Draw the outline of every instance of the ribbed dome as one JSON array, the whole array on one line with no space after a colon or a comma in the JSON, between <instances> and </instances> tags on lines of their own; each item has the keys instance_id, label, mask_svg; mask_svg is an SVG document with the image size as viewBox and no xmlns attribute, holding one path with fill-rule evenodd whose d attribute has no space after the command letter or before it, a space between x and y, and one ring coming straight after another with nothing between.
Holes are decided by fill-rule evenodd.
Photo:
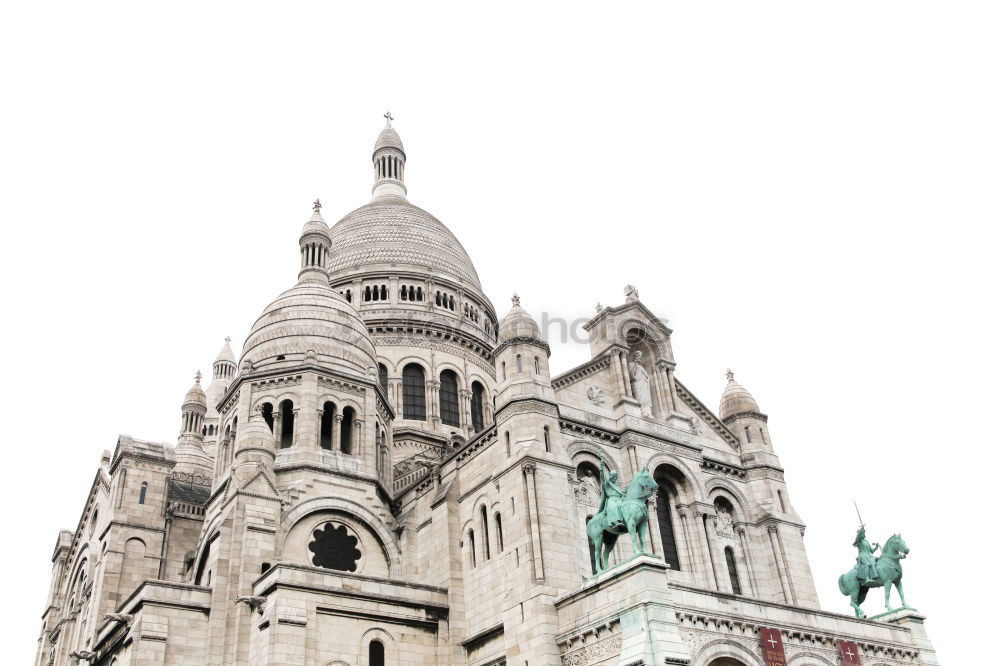
<instances>
[{"instance_id":1,"label":"ribbed dome","mask_svg":"<svg viewBox=\"0 0 1000 666\"><path fill-rule=\"evenodd\" d=\"M255 323L244 345L240 363L250 361L258 368L297 364L311 357L314 351L316 363L361 376L367 376L369 369L376 367L375 350L367 328L360 318L356 310L326 284L314 282L301 282L276 298L264 311Z\"/></svg>"},{"instance_id":2,"label":"ribbed dome","mask_svg":"<svg viewBox=\"0 0 1000 666\"><path fill-rule=\"evenodd\" d=\"M533 318L520 306L519 299L516 295L513 299L513 307L500 324L498 341L502 343L517 338L529 338L541 341L542 339L540 328Z\"/></svg>"},{"instance_id":3,"label":"ribbed dome","mask_svg":"<svg viewBox=\"0 0 1000 666\"><path fill-rule=\"evenodd\" d=\"M206 396L200 384L200 372L196 377L195 383L186 394L184 399L183 406L194 405L206 406Z\"/></svg>"},{"instance_id":4,"label":"ribbed dome","mask_svg":"<svg viewBox=\"0 0 1000 666\"><path fill-rule=\"evenodd\" d=\"M724 390L721 398L719 412L720 418L724 420L733 415L744 412L750 412L761 413L758 405L756 401L747 389L735 381L733 373L729 370L728 374L728 382Z\"/></svg>"},{"instance_id":5,"label":"ribbed dome","mask_svg":"<svg viewBox=\"0 0 1000 666\"><path fill-rule=\"evenodd\" d=\"M374 151L377 151L382 148L392 147L404 152L403 144L397 132L391 127L386 127L380 134L377 139L376 143L374 147Z\"/></svg>"},{"instance_id":6,"label":"ribbed dome","mask_svg":"<svg viewBox=\"0 0 1000 666\"><path fill-rule=\"evenodd\" d=\"M431 214L399 197L378 198L348 214L331 228L332 245L329 271L331 280L336 280L347 275L379 269L414 269L450 278L481 293L479 277L468 254L451 231Z\"/></svg>"}]
</instances>

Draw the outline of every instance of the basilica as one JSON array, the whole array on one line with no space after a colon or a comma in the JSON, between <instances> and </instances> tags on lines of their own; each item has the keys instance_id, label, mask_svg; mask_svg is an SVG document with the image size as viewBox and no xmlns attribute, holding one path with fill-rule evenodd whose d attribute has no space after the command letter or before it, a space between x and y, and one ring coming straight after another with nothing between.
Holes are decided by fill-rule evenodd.
<instances>
[{"instance_id":1,"label":"basilica","mask_svg":"<svg viewBox=\"0 0 1000 666\"><path fill-rule=\"evenodd\" d=\"M172 444L123 435L101 457L76 527L57 534L35 663L41 665L236 665L381 666L388 664L471 666L613 665L791 666L938 664L921 615L907 608L868 618L821 610L803 539L805 524L786 485L778 451L794 444L771 441L766 413L730 371L716 408L693 394L678 375L670 330L629 285L620 304L598 308L586 325L591 359L554 377L550 371L550 347L517 296L499 313L486 295L474 263L454 234L439 219L410 202L405 180L408 157L398 133L388 123L374 144L372 199L328 226L317 200L299 236L300 269L253 323L237 357L226 338L203 388L200 373L181 402L179 436ZM631 498L646 516L641 541L588 536L588 522L603 511L609 492Z\"/></svg>"}]
</instances>

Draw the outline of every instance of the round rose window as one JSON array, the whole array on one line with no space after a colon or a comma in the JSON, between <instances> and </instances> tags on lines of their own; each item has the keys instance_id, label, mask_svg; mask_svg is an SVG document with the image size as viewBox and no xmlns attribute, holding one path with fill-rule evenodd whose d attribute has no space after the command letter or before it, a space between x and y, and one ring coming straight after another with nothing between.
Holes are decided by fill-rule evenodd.
<instances>
[{"instance_id":1,"label":"round rose window","mask_svg":"<svg viewBox=\"0 0 1000 666\"><path fill-rule=\"evenodd\" d=\"M313 531L313 539L308 548L313 554L312 563L317 566L337 570L353 572L357 570L357 563L361 556L361 551L357 548L358 542L357 537L350 533L344 525L336 525L332 523L328 523Z\"/></svg>"}]
</instances>

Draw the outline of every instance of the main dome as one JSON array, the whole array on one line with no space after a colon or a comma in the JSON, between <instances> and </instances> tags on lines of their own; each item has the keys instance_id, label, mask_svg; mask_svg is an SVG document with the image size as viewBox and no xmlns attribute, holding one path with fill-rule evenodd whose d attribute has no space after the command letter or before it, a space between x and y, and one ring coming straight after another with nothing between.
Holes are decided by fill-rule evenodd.
<instances>
[{"instance_id":1,"label":"main dome","mask_svg":"<svg viewBox=\"0 0 1000 666\"><path fill-rule=\"evenodd\" d=\"M331 258L328 267L331 280L335 281L349 275L383 269L414 269L454 280L481 293L482 289L478 274L467 252L452 232L434 216L400 197L379 197L345 215L331 230Z\"/></svg>"}]
</instances>

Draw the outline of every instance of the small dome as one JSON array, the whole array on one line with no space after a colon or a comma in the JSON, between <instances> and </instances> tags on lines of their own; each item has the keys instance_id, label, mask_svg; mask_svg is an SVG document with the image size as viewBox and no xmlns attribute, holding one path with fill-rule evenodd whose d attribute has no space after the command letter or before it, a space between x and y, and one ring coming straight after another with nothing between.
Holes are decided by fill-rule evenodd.
<instances>
[{"instance_id":1,"label":"small dome","mask_svg":"<svg viewBox=\"0 0 1000 666\"><path fill-rule=\"evenodd\" d=\"M195 405L205 407L206 405L206 396L200 384L201 374L199 371L196 375L194 384L187 392L184 399L184 406Z\"/></svg>"},{"instance_id":2,"label":"small dome","mask_svg":"<svg viewBox=\"0 0 1000 666\"><path fill-rule=\"evenodd\" d=\"M301 282L276 298L264 311L254 324L244 346L240 363L251 362L254 367L267 366L292 366L307 360L359 376L367 376L370 368L376 368L375 349L368 330L355 309L326 283Z\"/></svg>"},{"instance_id":3,"label":"small dome","mask_svg":"<svg viewBox=\"0 0 1000 666\"><path fill-rule=\"evenodd\" d=\"M533 318L521 307L519 298L516 294L512 300L513 308L504 318L499 327L499 343L510 341L515 338L530 338L536 340L542 340L540 328Z\"/></svg>"},{"instance_id":4,"label":"small dome","mask_svg":"<svg viewBox=\"0 0 1000 666\"><path fill-rule=\"evenodd\" d=\"M321 204L318 198L314 203L313 214L303 227L301 235L304 236L311 233L329 234L329 227L326 223L320 212Z\"/></svg>"},{"instance_id":5,"label":"small dome","mask_svg":"<svg viewBox=\"0 0 1000 666\"><path fill-rule=\"evenodd\" d=\"M373 151L377 151L383 148L395 148L405 153L402 142L397 132L391 127L387 126L380 134L377 139Z\"/></svg>"},{"instance_id":6,"label":"small dome","mask_svg":"<svg viewBox=\"0 0 1000 666\"><path fill-rule=\"evenodd\" d=\"M728 382L721 397L719 412L720 418L724 420L734 415L745 412L750 412L761 413L758 405L756 401L747 389L735 381L733 371L727 371Z\"/></svg>"}]
</instances>

